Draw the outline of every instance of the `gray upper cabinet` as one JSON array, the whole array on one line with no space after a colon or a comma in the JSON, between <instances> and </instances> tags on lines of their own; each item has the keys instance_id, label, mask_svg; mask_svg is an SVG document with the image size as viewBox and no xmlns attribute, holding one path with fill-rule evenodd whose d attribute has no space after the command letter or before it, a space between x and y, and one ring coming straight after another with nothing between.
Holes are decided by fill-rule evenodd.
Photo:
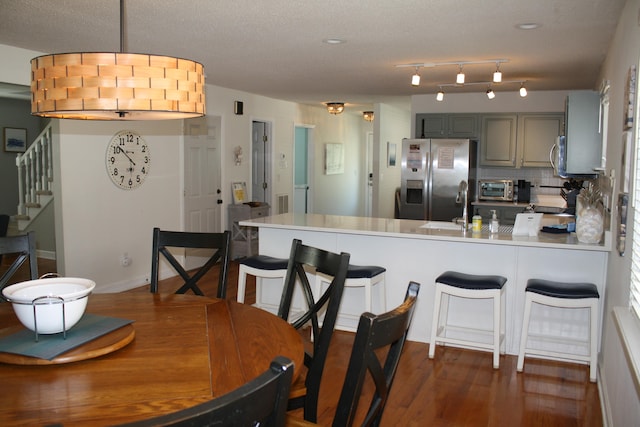
<instances>
[{"instance_id":1,"label":"gray upper cabinet","mask_svg":"<svg viewBox=\"0 0 640 427\"><path fill-rule=\"evenodd\" d=\"M415 134L416 138L478 138L479 134L479 114L472 114L461 113L459 114L416 114L416 130Z\"/></svg>"},{"instance_id":2,"label":"gray upper cabinet","mask_svg":"<svg viewBox=\"0 0 640 427\"><path fill-rule=\"evenodd\" d=\"M551 167L549 156L551 150L563 128L564 113L554 113L550 114L518 114L517 158L519 163L516 167Z\"/></svg>"},{"instance_id":3,"label":"gray upper cabinet","mask_svg":"<svg viewBox=\"0 0 640 427\"><path fill-rule=\"evenodd\" d=\"M516 167L517 114L487 114L482 116L481 122L482 130L480 145L480 166L495 166Z\"/></svg>"}]
</instances>

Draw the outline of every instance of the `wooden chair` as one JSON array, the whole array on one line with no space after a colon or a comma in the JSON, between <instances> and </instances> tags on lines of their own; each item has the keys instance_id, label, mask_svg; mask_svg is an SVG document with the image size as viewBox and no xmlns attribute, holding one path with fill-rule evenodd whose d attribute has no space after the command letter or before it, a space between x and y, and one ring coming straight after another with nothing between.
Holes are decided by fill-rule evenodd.
<instances>
[{"instance_id":1,"label":"wooden chair","mask_svg":"<svg viewBox=\"0 0 640 427\"><path fill-rule=\"evenodd\" d=\"M212 426L241 427L258 425L262 426L279 427L285 425L287 401L291 384L293 371L293 363L287 358L280 356L272 361L270 368L257 378L226 394L207 402L173 413L149 419L122 425L121 427L184 426L194 426L203 427Z\"/></svg>"},{"instance_id":2,"label":"wooden chair","mask_svg":"<svg viewBox=\"0 0 640 427\"><path fill-rule=\"evenodd\" d=\"M32 231L24 235L4 237L0 237L0 255L9 254L17 254L17 258L12 263L0 279L0 290L9 284L11 278L27 259L30 267L30 277L33 281L38 278L38 274L36 250L36 233Z\"/></svg>"},{"instance_id":3,"label":"wooden chair","mask_svg":"<svg viewBox=\"0 0 640 427\"><path fill-rule=\"evenodd\" d=\"M379 426L405 342L420 288L420 283L410 282L407 289L404 302L392 311L378 315L367 312L363 313L360 318L344 383L333 422L333 426L353 426L366 374L369 373L375 385L375 391L361 426ZM287 427L315 425L288 415L287 420ZM377 355L383 348L387 350L383 365Z\"/></svg>"},{"instance_id":4,"label":"wooden chair","mask_svg":"<svg viewBox=\"0 0 640 427\"><path fill-rule=\"evenodd\" d=\"M197 283L219 260L221 264L218 283L217 298L226 298L230 243L230 232L216 233L188 232L164 231L156 227L153 231L152 265L150 291L154 293L158 293L158 281L160 254L164 256L169 263L182 278L186 282L174 293L181 294L191 289L197 295L204 295ZM191 276L185 270L168 249L170 247L201 249L211 249L215 250L206 263Z\"/></svg>"},{"instance_id":5,"label":"wooden chair","mask_svg":"<svg viewBox=\"0 0 640 427\"><path fill-rule=\"evenodd\" d=\"M305 245L298 239L293 239L291 251L280 304L278 312L278 316L288 321L294 289L298 281L302 288L302 293L308 310L291 322L296 329L300 329L310 323L313 342L308 346L314 349L305 353L305 365L307 369L306 375L302 374L292 386L289 403L289 409L304 408L304 419L315 422L317 418L317 405L321 379L344 288L350 255L346 253L337 254ZM315 301L310 283L305 268L310 268L334 278L321 296ZM323 321L322 328L319 327L318 318L319 313L323 315Z\"/></svg>"}]
</instances>

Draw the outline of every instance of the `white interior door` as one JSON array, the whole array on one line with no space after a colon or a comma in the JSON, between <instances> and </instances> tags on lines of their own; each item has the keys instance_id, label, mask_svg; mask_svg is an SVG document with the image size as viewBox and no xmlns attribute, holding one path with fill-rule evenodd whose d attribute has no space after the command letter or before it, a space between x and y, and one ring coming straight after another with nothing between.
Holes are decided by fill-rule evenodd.
<instances>
[{"instance_id":1,"label":"white interior door","mask_svg":"<svg viewBox=\"0 0 640 427\"><path fill-rule=\"evenodd\" d=\"M310 129L306 127L295 126L294 151L294 182L293 205L294 213L299 213L304 214L309 212L309 192L310 188L309 184L308 161L309 151L308 136Z\"/></svg>"},{"instance_id":2,"label":"white interior door","mask_svg":"<svg viewBox=\"0 0 640 427\"><path fill-rule=\"evenodd\" d=\"M184 209L185 231L202 232L221 232L222 228L221 219L221 176L220 172L221 164L220 146L221 132L221 116L206 116L201 118L185 120L184 169ZM208 254L189 251L187 255L187 268L194 268L202 264Z\"/></svg>"}]
</instances>

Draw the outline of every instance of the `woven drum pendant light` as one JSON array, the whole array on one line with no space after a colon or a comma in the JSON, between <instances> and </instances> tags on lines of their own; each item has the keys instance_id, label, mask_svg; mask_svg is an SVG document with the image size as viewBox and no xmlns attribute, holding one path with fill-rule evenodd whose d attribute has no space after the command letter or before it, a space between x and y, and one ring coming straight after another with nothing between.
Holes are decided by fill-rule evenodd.
<instances>
[{"instance_id":1,"label":"woven drum pendant light","mask_svg":"<svg viewBox=\"0 0 640 427\"><path fill-rule=\"evenodd\" d=\"M104 120L157 120L193 118L205 115L204 68L201 64L190 60L158 55L124 53L124 0L120 0L121 53L105 52L71 53L45 55L31 59L31 113L36 116L69 119Z\"/></svg>"}]
</instances>

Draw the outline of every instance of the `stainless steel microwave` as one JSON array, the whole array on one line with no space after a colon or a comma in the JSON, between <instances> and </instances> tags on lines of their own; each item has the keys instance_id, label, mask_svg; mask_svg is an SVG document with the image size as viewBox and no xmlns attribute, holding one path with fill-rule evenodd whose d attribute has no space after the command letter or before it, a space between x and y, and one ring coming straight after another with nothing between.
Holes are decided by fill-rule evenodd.
<instances>
[{"instance_id":1,"label":"stainless steel microwave","mask_svg":"<svg viewBox=\"0 0 640 427\"><path fill-rule=\"evenodd\" d=\"M479 184L478 199L481 200L506 201L513 201L514 193L514 184L512 180L493 180L479 180Z\"/></svg>"}]
</instances>

